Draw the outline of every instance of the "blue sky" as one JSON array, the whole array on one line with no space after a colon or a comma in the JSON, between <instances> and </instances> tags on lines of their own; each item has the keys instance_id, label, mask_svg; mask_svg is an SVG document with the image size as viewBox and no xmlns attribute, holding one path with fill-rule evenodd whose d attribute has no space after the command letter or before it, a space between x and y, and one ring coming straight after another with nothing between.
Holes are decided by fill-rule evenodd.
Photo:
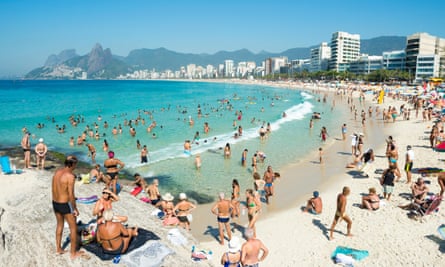
<instances>
[{"instance_id":1,"label":"blue sky","mask_svg":"<svg viewBox=\"0 0 445 267\"><path fill-rule=\"evenodd\" d=\"M262 50L273 52L280 52L290 48L311 46L329 40L333 32L342 31L359 34L363 40L381 36L405 36L418 32L425 32L445 39L445 1L370 0L366 1L352 0L290 0L274 1L252 0L226 0L222 1L180 0L159 1L139 0L55 0L51 1L25 0L0 0L0 77L11 75L22 75L36 67L42 66L50 54L56 54L65 49L73 48L81 55L87 54L96 43L100 43L104 48L110 48L113 54L125 56L133 49L162 47L179 52L196 53L214 53L221 50L232 51L244 48L256 53Z\"/></svg>"}]
</instances>

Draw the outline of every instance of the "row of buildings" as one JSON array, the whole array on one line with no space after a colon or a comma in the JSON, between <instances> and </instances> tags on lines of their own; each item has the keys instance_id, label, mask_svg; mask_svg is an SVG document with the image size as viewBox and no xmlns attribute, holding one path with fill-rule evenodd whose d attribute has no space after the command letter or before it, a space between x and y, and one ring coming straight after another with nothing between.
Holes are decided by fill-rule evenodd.
<instances>
[{"instance_id":1,"label":"row of buildings","mask_svg":"<svg viewBox=\"0 0 445 267\"><path fill-rule=\"evenodd\" d=\"M311 72L323 71L350 72L356 74L368 74L373 71L382 69L408 71L413 81L420 81L426 78L445 76L445 39L429 35L428 33L416 33L407 37L405 50L383 52L383 55L371 55L360 53L360 35L343 32L336 32L332 34L330 43L322 42L318 47L311 49L310 58L306 59L296 59L290 60L286 57L274 57L268 58L258 65L252 61L243 61L235 63L231 58L216 66L210 65L204 67L190 64L175 71L168 70L163 72L141 70L118 77L124 79L129 78L133 79L184 78L194 79L232 77L261 77L272 74L298 72L305 70Z\"/></svg>"}]
</instances>

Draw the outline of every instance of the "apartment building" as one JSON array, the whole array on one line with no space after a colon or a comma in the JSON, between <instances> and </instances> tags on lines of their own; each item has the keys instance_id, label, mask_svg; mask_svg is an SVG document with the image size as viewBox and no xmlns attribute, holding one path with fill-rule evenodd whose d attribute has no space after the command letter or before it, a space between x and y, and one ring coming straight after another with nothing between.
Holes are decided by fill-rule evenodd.
<instances>
[{"instance_id":1,"label":"apartment building","mask_svg":"<svg viewBox=\"0 0 445 267\"><path fill-rule=\"evenodd\" d=\"M354 61L359 58L360 54L360 34L352 34L345 32L336 32L332 34L330 46L331 50L331 57L329 61L328 69L340 72L348 70L350 63Z\"/></svg>"}]
</instances>

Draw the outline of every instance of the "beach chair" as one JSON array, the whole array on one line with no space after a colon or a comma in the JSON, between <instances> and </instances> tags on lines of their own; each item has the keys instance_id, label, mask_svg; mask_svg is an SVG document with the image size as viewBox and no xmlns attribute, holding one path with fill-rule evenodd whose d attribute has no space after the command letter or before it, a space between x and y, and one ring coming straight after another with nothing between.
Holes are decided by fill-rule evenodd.
<instances>
[{"instance_id":1,"label":"beach chair","mask_svg":"<svg viewBox=\"0 0 445 267\"><path fill-rule=\"evenodd\" d=\"M414 208L413 212L420 216L420 221L423 221L424 217L424 216L429 215L437 210L443 199L443 197L438 195L434 195L433 197L422 204L413 203L413 208Z\"/></svg>"},{"instance_id":2,"label":"beach chair","mask_svg":"<svg viewBox=\"0 0 445 267\"><path fill-rule=\"evenodd\" d=\"M11 168L10 160L8 156L4 156L0 157L0 162L3 175L4 174L13 174L14 172Z\"/></svg>"}]
</instances>

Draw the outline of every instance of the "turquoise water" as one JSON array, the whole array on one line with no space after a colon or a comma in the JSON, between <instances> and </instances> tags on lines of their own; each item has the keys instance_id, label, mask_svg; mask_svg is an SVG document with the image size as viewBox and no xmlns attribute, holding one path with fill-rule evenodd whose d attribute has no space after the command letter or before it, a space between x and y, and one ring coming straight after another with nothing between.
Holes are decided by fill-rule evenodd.
<instances>
[{"instance_id":1,"label":"turquoise water","mask_svg":"<svg viewBox=\"0 0 445 267\"><path fill-rule=\"evenodd\" d=\"M244 85L225 83L152 81L0 81L0 112L0 144L4 147L19 146L22 135L21 129L26 126L32 134L31 142L34 146L39 138L43 138L50 149L68 153L74 153L89 163L86 146L69 146L69 139L72 135L75 139L89 126L100 134L100 139L88 138L87 142L93 143L97 150L97 162L102 164L107 155L102 149L103 139L107 140L109 146L126 165L126 170L131 173L138 172L149 180L155 177L159 179L161 192L169 191L175 194L184 191L196 197L208 195L215 196L218 191L230 192L232 179L237 178L243 188L251 186L251 159L255 151L263 151L267 156L265 162L259 165L258 172L263 173L267 165L272 165L276 171L314 151L321 145L319 131L322 126L338 131L339 125L334 124L333 116L343 116L332 112L330 103L319 102L318 97L303 91L274 88L257 85ZM140 152L135 145L138 139L142 145L147 145L150 155L148 164L140 164ZM196 143L192 143L192 157L183 153L184 140L192 140L198 130L200 137ZM258 132L261 126L267 123L271 124L272 132L266 140L261 141ZM315 122L313 129L309 129L309 119L314 111L322 113L322 119ZM242 152L246 147L248 151L248 167L242 167L240 161ZM231 159L224 159L222 147L230 143L232 154ZM129 126L124 125L125 120L133 120L132 126L136 129L136 137L129 135ZM201 154L202 166L200 170L195 170L194 159L196 154ZM244 129L242 137L234 138L236 129L234 123ZM69 117L81 118L81 122L75 127L70 124ZM120 124L123 130L122 134L113 135L111 131ZM157 125L150 133L147 128L155 120ZM208 134L204 133L204 122L209 124L210 130ZM58 133L57 127L66 126L65 133ZM45 124L42 129L37 128L38 123ZM194 120L194 126L189 125L190 118ZM242 118L238 119L238 112L242 111ZM110 125L104 129L105 121ZM133 121L139 118L138 125ZM200 108L202 116L197 115Z\"/></svg>"}]
</instances>

